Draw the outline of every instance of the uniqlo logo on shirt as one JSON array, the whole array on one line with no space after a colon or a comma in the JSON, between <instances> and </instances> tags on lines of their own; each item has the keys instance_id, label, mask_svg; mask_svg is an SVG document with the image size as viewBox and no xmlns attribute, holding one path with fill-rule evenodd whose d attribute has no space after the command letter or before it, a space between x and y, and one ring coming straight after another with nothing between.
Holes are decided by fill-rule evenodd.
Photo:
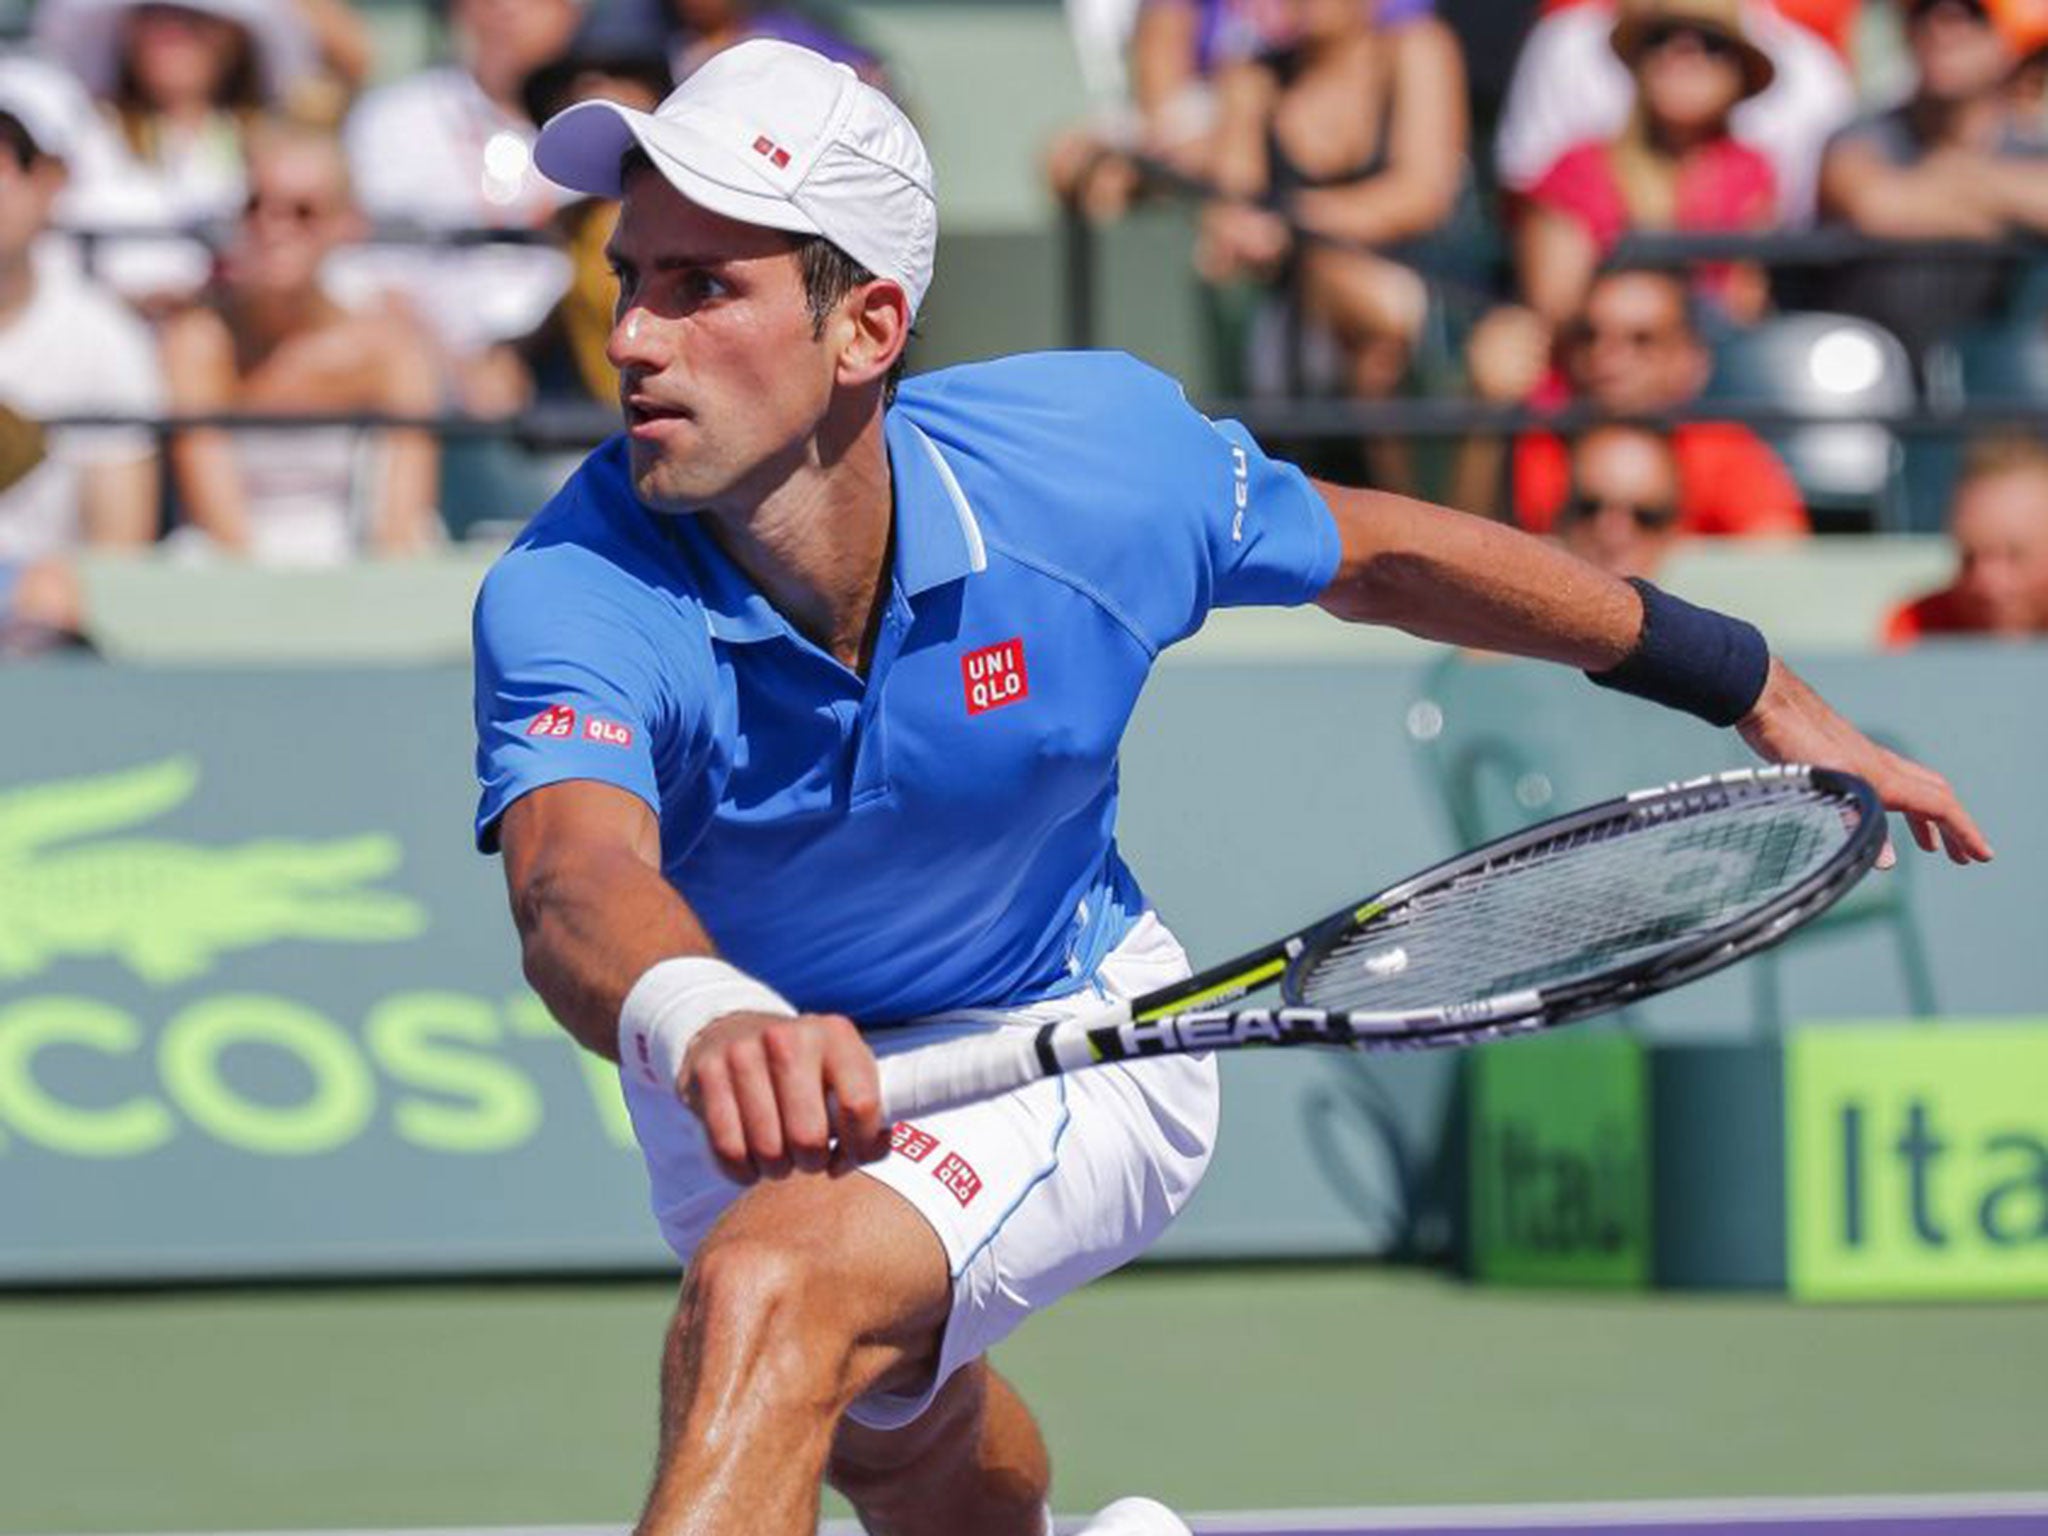
<instances>
[{"instance_id":1,"label":"uniqlo logo on shirt","mask_svg":"<svg viewBox=\"0 0 2048 1536\"><path fill-rule=\"evenodd\" d=\"M1024 700L1030 692L1021 637L1012 639L968 653L962 659L963 682L968 715L973 716Z\"/></svg>"},{"instance_id":2,"label":"uniqlo logo on shirt","mask_svg":"<svg viewBox=\"0 0 2048 1536\"><path fill-rule=\"evenodd\" d=\"M756 153L768 159L778 169L786 168L790 162L790 153L765 136L756 137L752 147Z\"/></svg>"},{"instance_id":3,"label":"uniqlo logo on shirt","mask_svg":"<svg viewBox=\"0 0 2048 1536\"><path fill-rule=\"evenodd\" d=\"M922 1163L938 1145L938 1139L927 1132L907 1122L897 1122L891 1129L891 1150L913 1162Z\"/></svg>"},{"instance_id":4,"label":"uniqlo logo on shirt","mask_svg":"<svg viewBox=\"0 0 2048 1536\"><path fill-rule=\"evenodd\" d=\"M982 1187L982 1182L971 1166L956 1153L951 1153L933 1169L933 1176L965 1207L975 1199Z\"/></svg>"},{"instance_id":5,"label":"uniqlo logo on shirt","mask_svg":"<svg viewBox=\"0 0 2048 1536\"><path fill-rule=\"evenodd\" d=\"M577 711L566 705L555 705L544 711L533 720L526 732L527 736L536 738L565 739L575 735L577 720Z\"/></svg>"},{"instance_id":6,"label":"uniqlo logo on shirt","mask_svg":"<svg viewBox=\"0 0 2048 1536\"><path fill-rule=\"evenodd\" d=\"M633 733L630 727L616 722L591 716L585 723L584 738L596 743L619 747L630 747L633 740Z\"/></svg>"}]
</instances>

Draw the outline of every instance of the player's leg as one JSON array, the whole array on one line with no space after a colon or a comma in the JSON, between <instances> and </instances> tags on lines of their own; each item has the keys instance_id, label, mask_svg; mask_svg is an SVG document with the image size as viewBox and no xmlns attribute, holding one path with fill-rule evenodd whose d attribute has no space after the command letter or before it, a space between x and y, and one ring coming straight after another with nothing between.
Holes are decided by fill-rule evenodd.
<instances>
[{"instance_id":1,"label":"player's leg","mask_svg":"<svg viewBox=\"0 0 2048 1536\"><path fill-rule=\"evenodd\" d=\"M893 1191L868 1178L815 1175L755 1186L732 1203L693 1255L667 1339L662 1363L662 1414L656 1474L638 1530L651 1536L811 1536L817 1523L819 1492L836 1427L849 1405L869 1390L914 1391L931 1378L952 1295L948 1259L928 1223ZM977 1519L962 1529L1004 1529Z\"/></svg>"},{"instance_id":2,"label":"player's leg","mask_svg":"<svg viewBox=\"0 0 2048 1536\"><path fill-rule=\"evenodd\" d=\"M870 1536L953 1536L969 1531L996 1536L1043 1536L1050 1479L1049 1459L1036 1422L1016 1391L983 1360L977 1360L955 1372L920 1418L897 1430L878 1430L848 1419L840 1427L829 1465L829 1480L857 1509Z\"/></svg>"}]
</instances>

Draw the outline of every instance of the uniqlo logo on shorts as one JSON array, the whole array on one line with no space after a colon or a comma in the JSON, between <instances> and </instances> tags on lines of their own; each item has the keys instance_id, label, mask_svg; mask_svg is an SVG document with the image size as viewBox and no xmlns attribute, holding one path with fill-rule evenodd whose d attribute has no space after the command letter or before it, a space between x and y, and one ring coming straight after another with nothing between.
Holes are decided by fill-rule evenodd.
<instances>
[{"instance_id":1,"label":"uniqlo logo on shorts","mask_svg":"<svg viewBox=\"0 0 2048 1536\"><path fill-rule=\"evenodd\" d=\"M777 169L787 168L791 158L789 153L764 135L756 138L752 147L757 154L770 160Z\"/></svg>"},{"instance_id":2,"label":"uniqlo logo on shorts","mask_svg":"<svg viewBox=\"0 0 2048 1536\"><path fill-rule=\"evenodd\" d=\"M968 715L973 716L1026 699L1029 689L1022 638L1014 638L969 653L962 657L963 682Z\"/></svg>"},{"instance_id":3,"label":"uniqlo logo on shorts","mask_svg":"<svg viewBox=\"0 0 2048 1536\"><path fill-rule=\"evenodd\" d=\"M891 1130L891 1150L913 1162L922 1163L938 1145L938 1140L927 1132L907 1122L896 1122Z\"/></svg>"},{"instance_id":4,"label":"uniqlo logo on shorts","mask_svg":"<svg viewBox=\"0 0 2048 1536\"><path fill-rule=\"evenodd\" d=\"M981 1191L982 1182L971 1166L956 1153L950 1153L933 1170L933 1177L949 1190L963 1207L969 1205Z\"/></svg>"},{"instance_id":5,"label":"uniqlo logo on shorts","mask_svg":"<svg viewBox=\"0 0 2048 1536\"><path fill-rule=\"evenodd\" d=\"M616 722L591 716L586 722L583 733L586 739L601 744L619 747L630 747L633 740L633 733L630 727Z\"/></svg>"},{"instance_id":6,"label":"uniqlo logo on shorts","mask_svg":"<svg viewBox=\"0 0 2048 1536\"><path fill-rule=\"evenodd\" d=\"M527 736L536 738L565 739L574 735L577 722L577 711L566 705L555 705L544 711L533 720L526 732Z\"/></svg>"}]
</instances>

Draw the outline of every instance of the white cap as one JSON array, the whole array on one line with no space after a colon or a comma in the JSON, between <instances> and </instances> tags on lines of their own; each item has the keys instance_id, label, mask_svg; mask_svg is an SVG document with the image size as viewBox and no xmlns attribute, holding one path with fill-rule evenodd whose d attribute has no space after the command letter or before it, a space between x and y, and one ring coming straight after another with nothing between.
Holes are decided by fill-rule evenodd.
<instances>
[{"instance_id":1,"label":"white cap","mask_svg":"<svg viewBox=\"0 0 2048 1536\"><path fill-rule=\"evenodd\" d=\"M67 71L27 56L15 54L0 56L0 111L14 117L27 132L40 153L58 160L68 160L93 110L83 89Z\"/></svg>"},{"instance_id":2,"label":"white cap","mask_svg":"<svg viewBox=\"0 0 2048 1536\"><path fill-rule=\"evenodd\" d=\"M612 198L621 195L621 158L637 144L671 185L693 203L740 222L828 239L870 272L901 284L914 314L929 287L934 263L937 218L931 164L917 131L897 105L846 67L808 49L778 40L754 38L712 56L650 114L605 101L580 102L548 120L535 146L535 164L545 176L575 191Z\"/></svg>"}]
</instances>

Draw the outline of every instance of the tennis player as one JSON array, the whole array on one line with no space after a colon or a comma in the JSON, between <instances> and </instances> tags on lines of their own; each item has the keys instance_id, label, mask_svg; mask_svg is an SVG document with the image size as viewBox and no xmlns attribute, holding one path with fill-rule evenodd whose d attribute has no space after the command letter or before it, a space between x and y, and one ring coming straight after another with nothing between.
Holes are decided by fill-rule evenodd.
<instances>
[{"instance_id":1,"label":"tennis player","mask_svg":"<svg viewBox=\"0 0 2048 1536\"><path fill-rule=\"evenodd\" d=\"M1178 978L1188 965L1114 845L1118 743L1154 659L1221 605L1306 603L1457 644L1546 658L1741 730L1761 754L1855 770L1960 863L1990 856L1982 836L1939 776L1876 748L1798 681L1749 626L1613 578L1508 528L1388 495L1322 485L1267 457L1239 425L1204 419L1170 379L1118 354L1026 355L893 383L933 267L937 218L929 159L906 117L849 71L797 46L756 40L714 57L651 114L586 102L545 126L537 164L565 187L624 199L611 251L620 289L613 337L626 432L596 450L487 577L476 615L481 847L502 850L528 977L583 1046L617 1060L664 1234L688 1267L663 1358L658 1463L639 1529L668 1536L792 1536L813 1531L825 1479L890 1536L1044 1536L1048 1455L1028 1410L983 1356L1027 1315L1146 1249L1189 1198L1208 1163L1218 1120L1214 1063L1190 1057L1099 1069L895 1127L880 1124L874 1055L953 1034L1031 1025ZM1163 1505L1122 1499L1088 1527L1099 1536L1185 1532Z\"/></svg>"}]
</instances>

